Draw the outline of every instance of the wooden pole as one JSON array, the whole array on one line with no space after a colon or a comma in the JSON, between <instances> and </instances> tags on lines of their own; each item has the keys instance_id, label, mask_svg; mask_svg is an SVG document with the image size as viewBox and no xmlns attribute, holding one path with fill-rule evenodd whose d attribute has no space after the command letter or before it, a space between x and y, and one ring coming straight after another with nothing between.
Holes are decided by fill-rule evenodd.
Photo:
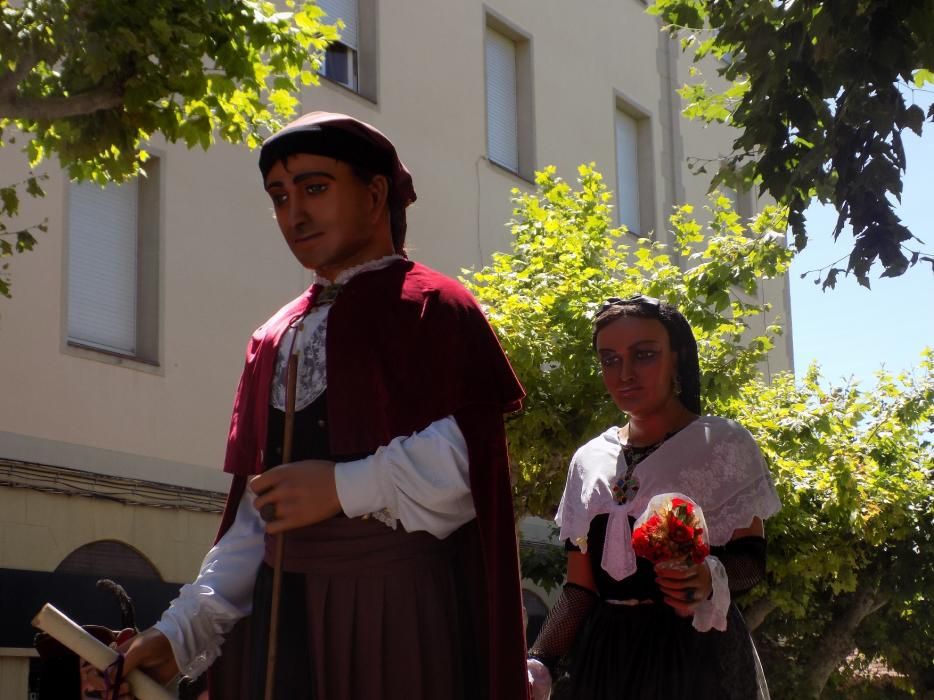
<instances>
[{"instance_id":1,"label":"wooden pole","mask_svg":"<svg viewBox=\"0 0 934 700\"><path fill-rule=\"evenodd\" d=\"M264 700L274 700L275 676L278 641L278 628L283 557L284 551L285 533L280 533L275 536L275 547L273 573L273 581L265 682ZM289 357L288 368L285 417L282 454L282 464L291 462L295 410L298 354L294 352Z\"/></svg>"}]
</instances>

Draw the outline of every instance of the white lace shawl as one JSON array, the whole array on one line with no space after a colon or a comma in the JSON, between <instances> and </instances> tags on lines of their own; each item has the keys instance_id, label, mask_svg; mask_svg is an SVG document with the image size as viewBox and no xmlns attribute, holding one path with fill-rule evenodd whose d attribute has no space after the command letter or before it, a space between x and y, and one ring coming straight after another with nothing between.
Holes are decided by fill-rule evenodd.
<instances>
[{"instance_id":1,"label":"white lace shawl","mask_svg":"<svg viewBox=\"0 0 934 700\"><path fill-rule=\"evenodd\" d=\"M696 500L705 515L710 545L725 545L736 529L748 527L755 516L764 519L779 511L780 503L763 457L749 432L733 420L703 415L666 441L635 467L633 474L639 481L638 495L627 504L616 504L611 488L616 477L625 473L627 466L615 426L580 448L571 461L565 490L555 518L562 541L568 539L586 551L586 539L591 520L598 514L608 513L607 532L601 566L617 581L636 572L636 556L632 549L629 517L638 518L653 495L668 492L680 492Z\"/></svg>"}]
</instances>

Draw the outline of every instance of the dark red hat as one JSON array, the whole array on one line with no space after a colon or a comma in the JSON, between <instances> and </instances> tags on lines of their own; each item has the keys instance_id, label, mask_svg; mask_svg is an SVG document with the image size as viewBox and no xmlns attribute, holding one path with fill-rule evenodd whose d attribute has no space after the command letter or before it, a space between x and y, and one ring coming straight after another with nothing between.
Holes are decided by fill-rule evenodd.
<instances>
[{"instance_id":1,"label":"dark red hat","mask_svg":"<svg viewBox=\"0 0 934 700\"><path fill-rule=\"evenodd\" d=\"M391 183L390 200L395 204L404 208L416 200L411 174L399 158L395 148L388 138L373 126L344 114L316 111L298 118L264 141L260 153L259 166L264 179L274 164L295 153L306 153L328 156L388 177Z\"/></svg>"}]
</instances>

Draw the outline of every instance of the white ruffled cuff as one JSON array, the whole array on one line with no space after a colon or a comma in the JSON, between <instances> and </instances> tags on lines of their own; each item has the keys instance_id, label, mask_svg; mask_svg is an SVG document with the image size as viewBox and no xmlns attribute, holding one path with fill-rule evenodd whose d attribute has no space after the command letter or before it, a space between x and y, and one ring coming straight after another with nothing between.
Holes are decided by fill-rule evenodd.
<instances>
[{"instance_id":1,"label":"white ruffled cuff","mask_svg":"<svg viewBox=\"0 0 934 700\"><path fill-rule=\"evenodd\" d=\"M252 503L256 497L247 488L241 499L233 525L206 555L195 583L184 585L155 626L169 641L177 664L182 674L192 678L200 676L220 654L220 649L226 635L238 620L251 613L255 573L263 558L264 546L264 525Z\"/></svg>"},{"instance_id":2,"label":"white ruffled cuff","mask_svg":"<svg viewBox=\"0 0 934 700\"><path fill-rule=\"evenodd\" d=\"M708 555L704 560L710 572L712 587L712 594L710 598L702 602L695 610L693 621L693 627L700 632L706 632L713 628L725 632L727 628L727 615L731 600L728 578L725 568L716 556Z\"/></svg>"},{"instance_id":3,"label":"white ruffled cuff","mask_svg":"<svg viewBox=\"0 0 934 700\"><path fill-rule=\"evenodd\" d=\"M224 640L224 634L230 630L238 618L237 613L222 606L214 606L205 600L203 593L199 595L198 588L205 588L190 584L183 587L180 598L174 600L154 627L168 639L181 674L195 679L205 672L220 654L220 648Z\"/></svg>"},{"instance_id":4,"label":"white ruffled cuff","mask_svg":"<svg viewBox=\"0 0 934 700\"><path fill-rule=\"evenodd\" d=\"M353 518L379 511L388 505L384 494L392 487L382 481L387 471L385 466L379 464L380 454L385 448L381 448L375 455L353 461L337 463L335 467L335 484L339 501L345 516Z\"/></svg>"}]
</instances>

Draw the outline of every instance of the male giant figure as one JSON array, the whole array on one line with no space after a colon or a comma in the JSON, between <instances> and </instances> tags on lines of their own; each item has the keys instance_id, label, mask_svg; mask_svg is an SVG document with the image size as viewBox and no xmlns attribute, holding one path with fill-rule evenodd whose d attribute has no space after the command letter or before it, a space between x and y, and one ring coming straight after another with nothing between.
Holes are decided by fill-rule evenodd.
<instances>
[{"instance_id":1,"label":"male giant figure","mask_svg":"<svg viewBox=\"0 0 934 700\"><path fill-rule=\"evenodd\" d=\"M246 363L234 405L224 469L234 475L218 539L194 584L187 585L154 627L125 644L126 668L141 667L164 681L179 672L195 677L211 667L213 699L262 697L272 583L272 534L286 533L276 679L276 698L332 700L526 699L527 693L519 575L502 413L517 410L524 394L475 300L457 282L405 257L406 207L416 199L411 177L389 140L373 127L345 115L314 112L295 121L263 143L259 166L282 234L299 263L316 272L315 284L258 328L248 345ZM280 467L288 356L299 353L293 459Z\"/></svg>"}]
</instances>

